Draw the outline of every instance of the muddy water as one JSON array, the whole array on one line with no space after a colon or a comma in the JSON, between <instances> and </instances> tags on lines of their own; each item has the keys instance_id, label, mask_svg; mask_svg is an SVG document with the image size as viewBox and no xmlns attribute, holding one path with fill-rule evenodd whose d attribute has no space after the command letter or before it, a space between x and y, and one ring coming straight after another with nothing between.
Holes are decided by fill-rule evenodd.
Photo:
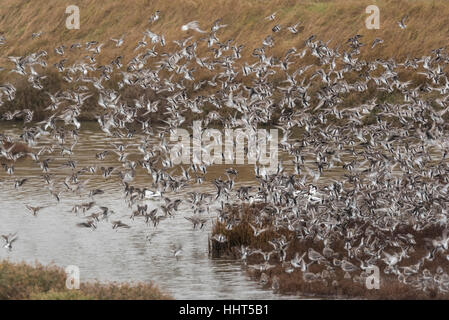
<instances>
[{"instance_id":1,"label":"muddy water","mask_svg":"<svg viewBox=\"0 0 449 320\"><path fill-rule=\"evenodd\" d=\"M140 219L128 219L132 211L124 201L123 188L117 177L104 179L99 172L81 176L82 180L89 179L82 197L69 192L63 192L59 203L51 196L43 177L42 170L29 158L17 162L15 166L15 176L8 176L3 169L0 175L0 234L18 232L19 238L11 252L1 247L0 259L31 262L37 261L44 264L53 263L63 267L74 265L80 268L81 281L94 280L107 281L153 281L162 289L179 299L275 299L300 298L279 295L263 289L246 276L239 262L220 259L211 259L208 254L208 236L216 213L212 207L209 214L211 219L203 230L193 230L191 223L183 218L192 215L191 207L184 202L175 218L162 221L157 228L147 225ZM71 160L76 161L77 169L98 164L94 154L105 149L112 150L110 143L125 141L108 137L98 129L97 123L83 123ZM98 206L107 206L116 212L109 220L100 222L96 231L76 227L77 223L84 221L83 214L70 212L73 206L90 200L86 195L90 189L101 188L106 193L93 197L96 205L89 213L99 212ZM224 175L225 164L208 167L207 181L184 189L176 194L166 194L171 198L185 199L190 191L215 192L210 180ZM55 191L63 190L62 183L72 169L61 165L68 160L68 156L63 157L56 151L50 164L50 174L59 187ZM254 167L250 165L239 165L236 186L254 184ZM150 186L152 178L141 168L132 184L139 187ZM20 125L1 124L0 132L16 137L22 133ZM120 166L116 154L109 154L99 166ZM129 146L126 152L136 155L139 136L126 141ZM117 231L112 229L111 220L121 220L132 227ZM183 253L178 261L170 251L171 245L182 244ZM26 204L34 206L48 206L35 217L25 208ZM21 187L15 190L14 180L20 178L30 179ZM39 140L35 150L44 145L50 144L50 140L44 137ZM147 200L150 209L159 207L160 201ZM151 242L146 241L147 234L152 236Z\"/></svg>"}]
</instances>

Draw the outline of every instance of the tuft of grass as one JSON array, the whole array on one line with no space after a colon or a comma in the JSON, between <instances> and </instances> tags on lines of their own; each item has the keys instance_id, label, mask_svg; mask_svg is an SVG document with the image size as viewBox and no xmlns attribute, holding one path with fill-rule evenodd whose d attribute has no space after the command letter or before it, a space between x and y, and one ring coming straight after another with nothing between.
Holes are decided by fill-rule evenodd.
<instances>
[{"instance_id":1,"label":"tuft of grass","mask_svg":"<svg viewBox=\"0 0 449 320\"><path fill-rule=\"evenodd\" d=\"M152 300L171 299L171 297L163 292L156 286L152 283L109 283L105 284L96 282L90 282L80 283L80 290L68 290L66 287L66 274L62 268L53 265L45 266L36 262L35 264L17 263L13 263L6 260L0 261L0 300L22 300L26 299L39 300L148 300Z\"/></svg>"}]
</instances>

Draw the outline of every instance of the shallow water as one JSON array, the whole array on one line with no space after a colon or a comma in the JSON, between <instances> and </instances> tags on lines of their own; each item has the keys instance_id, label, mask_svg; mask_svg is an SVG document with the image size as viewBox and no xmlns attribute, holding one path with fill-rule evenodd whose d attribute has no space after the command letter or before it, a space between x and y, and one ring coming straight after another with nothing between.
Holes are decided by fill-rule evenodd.
<instances>
[{"instance_id":1,"label":"shallow water","mask_svg":"<svg viewBox=\"0 0 449 320\"><path fill-rule=\"evenodd\" d=\"M62 193L60 204L51 196L43 179L41 169L29 157L15 163L15 176L8 176L3 169L0 175L1 186L0 199L0 234L18 232L18 239L10 253L5 249L0 250L0 258L15 261L39 262L44 264L53 263L63 267L74 265L80 268L81 281L96 279L102 281L153 281L162 289L178 299L296 299L300 297L279 295L263 289L246 275L239 262L220 259L211 259L208 254L208 237L215 213L212 207L210 214L211 219L203 230L193 230L191 223L183 218L193 214L188 205L184 202L176 216L161 222L157 228L145 225L142 219L128 219L132 211L127 205L118 178L114 177L105 180L98 172L94 175L87 174L89 181L86 189L101 188L106 192L93 198L97 206L107 206L116 212L109 220L120 220L131 225L131 229L113 230L110 222L101 221L95 231L75 226L85 220L82 213L71 213L73 205L91 201L71 193ZM77 162L77 169L97 163L94 153L111 148L108 144L113 141L100 132L96 123L83 123L72 159ZM55 161L50 162L50 173L55 181L62 182L71 169L60 165L69 159L57 153ZM236 185L254 182L253 165L239 165ZM204 183L166 196L182 199L191 191L214 192L211 182ZM149 186L152 178L141 168L132 184L139 187ZM17 137L22 132L19 124L1 124L0 132ZM224 175L224 164L208 167L207 180ZM170 251L172 244L182 244L183 254L177 261ZM118 166L117 155L109 154L100 166ZM35 217L25 208L26 203L33 206L48 206ZM30 178L20 189L14 189L14 179L19 178ZM130 140L136 143L127 150L133 152L138 143L138 136ZM160 202L148 200L149 209L157 207ZM151 243L146 242L145 237L150 234L154 235ZM46 145L46 138L41 138L38 146ZM95 207L86 214L100 211Z\"/></svg>"}]
</instances>

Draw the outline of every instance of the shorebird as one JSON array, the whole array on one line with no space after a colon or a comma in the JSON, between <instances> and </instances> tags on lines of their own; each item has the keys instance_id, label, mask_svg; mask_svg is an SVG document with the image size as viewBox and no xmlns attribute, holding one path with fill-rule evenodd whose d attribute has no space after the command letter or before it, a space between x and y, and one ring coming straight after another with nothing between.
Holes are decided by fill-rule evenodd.
<instances>
[{"instance_id":1,"label":"shorebird","mask_svg":"<svg viewBox=\"0 0 449 320\"><path fill-rule=\"evenodd\" d=\"M271 256L274 252L273 251L267 252L265 252L261 250L257 250L253 252L253 254L257 254L257 253L262 255L264 259L265 262L268 262L269 261Z\"/></svg>"},{"instance_id":2,"label":"shorebird","mask_svg":"<svg viewBox=\"0 0 449 320\"><path fill-rule=\"evenodd\" d=\"M269 230L268 228L258 228L249 223L249 225L253 231L253 235L256 237L258 237L263 233Z\"/></svg>"},{"instance_id":3,"label":"shorebird","mask_svg":"<svg viewBox=\"0 0 449 320\"><path fill-rule=\"evenodd\" d=\"M2 237L5 241L5 243L4 248L8 249L10 252L12 249L12 244L16 241L18 240L17 231L16 233L12 234L11 233L7 235L2 235Z\"/></svg>"},{"instance_id":4,"label":"shorebird","mask_svg":"<svg viewBox=\"0 0 449 320\"><path fill-rule=\"evenodd\" d=\"M269 281L269 276L264 272L262 272L260 276L259 283L262 285L266 285Z\"/></svg>"},{"instance_id":5,"label":"shorebird","mask_svg":"<svg viewBox=\"0 0 449 320\"><path fill-rule=\"evenodd\" d=\"M116 46L116 47L120 47L122 46L124 42L124 37L126 36L122 35L121 38L117 39L113 38L109 39L114 42L115 42Z\"/></svg>"},{"instance_id":6,"label":"shorebird","mask_svg":"<svg viewBox=\"0 0 449 320\"><path fill-rule=\"evenodd\" d=\"M276 33L280 31L281 29L281 25L278 24L276 25L272 28L272 32Z\"/></svg>"},{"instance_id":7,"label":"shorebird","mask_svg":"<svg viewBox=\"0 0 449 320\"><path fill-rule=\"evenodd\" d=\"M173 255L176 259L178 261L181 256L183 252L182 245L178 244L179 245L172 245L171 247L171 251Z\"/></svg>"},{"instance_id":8,"label":"shorebird","mask_svg":"<svg viewBox=\"0 0 449 320\"><path fill-rule=\"evenodd\" d=\"M350 262L346 260L342 260L341 267L341 268L344 272L348 272L349 273L354 272L358 270L359 270L359 268Z\"/></svg>"},{"instance_id":9,"label":"shorebird","mask_svg":"<svg viewBox=\"0 0 449 320\"><path fill-rule=\"evenodd\" d=\"M302 262L304 257L306 253L305 251L300 258L299 253L300 252L296 252L294 258L290 261L291 265L295 268L301 268L301 262Z\"/></svg>"},{"instance_id":10,"label":"shorebird","mask_svg":"<svg viewBox=\"0 0 449 320\"><path fill-rule=\"evenodd\" d=\"M26 205L26 207L28 210L32 212L33 216L37 216L37 213L41 210L47 207L43 206L39 206L35 207L28 205Z\"/></svg>"},{"instance_id":11,"label":"shorebird","mask_svg":"<svg viewBox=\"0 0 449 320\"><path fill-rule=\"evenodd\" d=\"M207 218L204 218L200 216L194 216L196 215L189 217L185 217L186 220L190 221L193 225L193 229L196 229L196 226L199 225L201 230L208 220Z\"/></svg>"},{"instance_id":12,"label":"shorebird","mask_svg":"<svg viewBox=\"0 0 449 320\"><path fill-rule=\"evenodd\" d=\"M32 33L32 39L35 39L40 37L43 33L41 30L40 32Z\"/></svg>"},{"instance_id":13,"label":"shorebird","mask_svg":"<svg viewBox=\"0 0 449 320\"><path fill-rule=\"evenodd\" d=\"M124 223L120 220L116 220L118 221L112 221L112 229L116 229L117 232L118 228L122 228L129 229L130 227L130 226Z\"/></svg>"},{"instance_id":14,"label":"shorebird","mask_svg":"<svg viewBox=\"0 0 449 320\"><path fill-rule=\"evenodd\" d=\"M276 13L278 12L275 12L265 18L266 20L273 21L276 17Z\"/></svg>"},{"instance_id":15,"label":"shorebird","mask_svg":"<svg viewBox=\"0 0 449 320\"><path fill-rule=\"evenodd\" d=\"M316 280L317 278L316 274L311 272L306 272L304 273L303 274L303 280L306 282L312 282Z\"/></svg>"},{"instance_id":16,"label":"shorebird","mask_svg":"<svg viewBox=\"0 0 449 320\"><path fill-rule=\"evenodd\" d=\"M263 272L274 268L276 266L271 264L267 263L258 264L254 265L250 265L249 267L256 270L260 272Z\"/></svg>"},{"instance_id":17,"label":"shorebird","mask_svg":"<svg viewBox=\"0 0 449 320\"><path fill-rule=\"evenodd\" d=\"M24 179L19 179L15 180L15 187L16 189L23 186L23 185L27 180L28 182L28 178L22 178Z\"/></svg>"},{"instance_id":18,"label":"shorebird","mask_svg":"<svg viewBox=\"0 0 449 320\"><path fill-rule=\"evenodd\" d=\"M407 28L407 25L405 25L405 21L408 19L408 15L406 15L402 17L401 20L402 21L397 22L398 26L402 29L403 29L403 30Z\"/></svg>"},{"instance_id":19,"label":"shorebird","mask_svg":"<svg viewBox=\"0 0 449 320\"><path fill-rule=\"evenodd\" d=\"M294 25L287 27L287 28L291 33L296 34L299 32L298 26L302 23L300 22L299 22Z\"/></svg>"},{"instance_id":20,"label":"shorebird","mask_svg":"<svg viewBox=\"0 0 449 320\"><path fill-rule=\"evenodd\" d=\"M247 246L241 245L240 249L238 251L240 255L240 259L244 261L246 263L247 258L254 253L256 252L252 250Z\"/></svg>"},{"instance_id":21,"label":"shorebird","mask_svg":"<svg viewBox=\"0 0 449 320\"><path fill-rule=\"evenodd\" d=\"M157 21L158 19L159 21L160 15L160 11L158 10L156 10L154 14L149 18L149 23L153 23Z\"/></svg>"},{"instance_id":22,"label":"shorebird","mask_svg":"<svg viewBox=\"0 0 449 320\"><path fill-rule=\"evenodd\" d=\"M207 31L204 31L199 28L199 24L198 21L192 21L182 26L181 29L183 31L193 30L198 32L200 33L204 33Z\"/></svg>"},{"instance_id":23,"label":"shorebird","mask_svg":"<svg viewBox=\"0 0 449 320\"><path fill-rule=\"evenodd\" d=\"M221 234L217 234L212 237L212 239L213 239L218 242L220 243L224 243L228 241L225 235Z\"/></svg>"},{"instance_id":24,"label":"shorebird","mask_svg":"<svg viewBox=\"0 0 449 320\"><path fill-rule=\"evenodd\" d=\"M218 19L216 20L215 20L211 28L211 32L214 33L218 31L219 29L227 27L227 25L221 24L222 19Z\"/></svg>"},{"instance_id":25,"label":"shorebird","mask_svg":"<svg viewBox=\"0 0 449 320\"><path fill-rule=\"evenodd\" d=\"M144 197L148 199L155 199L160 198L162 197L162 193L159 191L145 190L144 193Z\"/></svg>"},{"instance_id":26,"label":"shorebird","mask_svg":"<svg viewBox=\"0 0 449 320\"><path fill-rule=\"evenodd\" d=\"M326 261L326 259L318 252L312 248L309 248L308 251L308 257L311 261L315 261L319 263Z\"/></svg>"}]
</instances>

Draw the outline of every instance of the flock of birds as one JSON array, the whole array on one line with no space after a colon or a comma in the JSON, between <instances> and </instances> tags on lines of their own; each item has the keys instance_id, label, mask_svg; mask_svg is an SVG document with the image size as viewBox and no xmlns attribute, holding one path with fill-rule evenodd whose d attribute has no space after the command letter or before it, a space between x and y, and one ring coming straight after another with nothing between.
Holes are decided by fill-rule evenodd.
<instances>
[{"instance_id":1,"label":"flock of birds","mask_svg":"<svg viewBox=\"0 0 449 320\"><path fill-rule=\"evenodd\" d=\"M121 54L105 65L98 65L97 60L108 46L119 49L126 41L126 36L111 39L111 43L94 41L57 46L53 52L60 60L51 66L47 65L48 53L42 50L20 57L8 57L13 66L9 71L27 79L33 90L45 90L45 69L56 69L69 89L48 93L47 118L36 123L31 108L3 112L2 119L6 121L22 120L24 125L20 140L33 151L14 154L15 138L1 134L4 172L16 188L22 188L28 179L14 179L15 166L23 156L30 156L43 174L39 177L57 202L68 193L86 197L87 201L74 206L72 212L85 215L77 226L94 230L115 212L110 208L96 205L95 196L105 192L101 189L89 189L87 183L92 176L101 175L107 184L111 176L117 178L131 212L130 219L140 219L153 228L179 213L182 204L193 210L193 215L187 218L195 229L202 229L210 219L208 214L216 213L218 221L231 230L242 222L226 208L229 203L266 203L265 207L254 215L251 225L255 238L269 231L276 235L270 242L272 252L242 245L239 251L244 262L251 255L260 255L264 262L250 267L262 271L262 282L272 281L274 289L279 287L277 278L269 279L265 271L274 267L274 261L279 261L286 273L300 272L306 282L327 281L340 271L349 279L362 282L370 265L381 266L382 273L397 277L398 281L420 290L436 289L442 292L449 292L449 275L442 265L449 259L448 214L449 195L448 138L449 81L444 70L449 60L444 48L433 50L428 56L409 58L402 62L389 59L364 60L359 56L365 45L361 34L334 48L312 35L279 56L272 54L282 37L299 37L301 21L290 26L274 25L259 47L253 49L249 59L242 59L245 45L236 43L234 39L219 40L220 30L228 26L216 20L209 29L202 29L197 20L183 25L180 31L191 35L174 41L173 50L168 51L164 35L150 31L162 15L157 10L149 19L149 27L135 46L134 55L125 65ZM238 169L228 168L223 176L212 181L215 192L190 192L188 199L175 199L176 192L204 182L210 164L174 165L170 155L169 135L177 128L188 125L186 115L201 118L204 124L231 128L256 128L273 125L282 132L279 147L283 154L274 173L259 164L254 165L255 181L250 185L235 186ZM83 108L96 104L98 126L106 136L123 141L92 155L93 165L81 168L74 161ZM292 240L282 234L287 229L298 239L319 241L324 247L321 253L311 247L304 252L293 252L288 248ZM10 83L0 84L0 105L15 100L16 88ZM67 175L62 181L52 176L52 160L64 158ZM144 187L133 184L136 174L147 175L151 183ZM142 93L133 100L123 98L122 91L131 87ZM127 229L131 226L124 219L111 221L112 229ZM400 80L403 73L421 76L421 84ZM120 166L102 166L104 158L117 155ZM17 234L3 235L6 249L11 250ZM27 204L26 209L36 217L44 207ZM377 50L384 41L376 38L365 50ZM438 230L429 238L418 239L418 234L427 230ZM221 233L213 235L213 241L227 243L227 236ZM128 147L131 141L138 141L137 153L131 153ZM68 63L75 52L83 52L84 58ZM174 246L172 252L177 260L182 252L182 246ZM360 97L361 104L347 103L347 98ZM310 271L313 264L324 266L320 273ZM159 202L157 208L148 208L147 199ZM404 31L408 16L397 23ZM52 141L51 145L39 145L43 137ZM333 245L340 241L345 244L342 252ZM267 23L275 23L275 13L266 18ZM0 34L0 49L8 40ZM431 266L433 261L442 261L436 270ZM43 32L35 32L31 38L39 38ZM415 250L417 245L423 245L424 251ZM397 97L394 101L384 97Z\"/></svg>"}]
</instances>

